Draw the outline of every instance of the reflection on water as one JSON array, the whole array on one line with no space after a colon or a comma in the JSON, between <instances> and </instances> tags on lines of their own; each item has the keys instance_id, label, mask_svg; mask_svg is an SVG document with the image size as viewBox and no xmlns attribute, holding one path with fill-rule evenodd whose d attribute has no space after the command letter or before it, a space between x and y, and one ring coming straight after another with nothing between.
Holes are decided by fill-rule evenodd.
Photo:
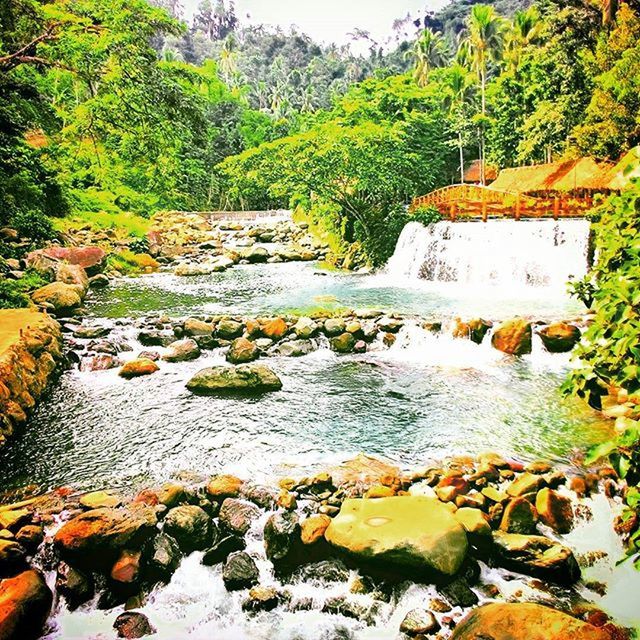
<instances>
[{"instance_id":1,"label":"reflection on water","mask_svg":"<svg viewBox=\"0 0 640 640\"><path fill-rule=\"evenodd\" d=\"M234 312L251 314L326 307L375 308L405 313L415 313L428 318L438 319L459 315L464 317L483 316L500 320L514 314L530 315L540 318L565 318L585 311L578 303L571 300L561 291L536 287L508 286L503 283L499 286L464 285L395 279L388 275L356 275L321 271L311 263L285 263L259 266L239 266L222 273L186 278L167 273L158 273L138 278L122 279L108 289L96 292L91 311L97 316L116 318L134 316L163 311L175 316L202 313Z\"/></svg>"}]
</instances>

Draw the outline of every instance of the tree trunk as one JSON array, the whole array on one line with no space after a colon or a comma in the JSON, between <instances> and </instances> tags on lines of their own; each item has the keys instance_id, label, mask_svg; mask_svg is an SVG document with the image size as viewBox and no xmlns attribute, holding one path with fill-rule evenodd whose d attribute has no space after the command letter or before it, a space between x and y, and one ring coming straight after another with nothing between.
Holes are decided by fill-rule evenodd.
<instances>
[{"instance_id":1,"label":"tree trunk","mask_svg":"<svg viewBox=\"0 0 640 640\"><path fill-rule=\"evenodd\" d=\"M459 152L460 166L460 183L464 185L464 160L463 145L462 132L459 130L458 135Z\"/></svg>"}]
</instances>

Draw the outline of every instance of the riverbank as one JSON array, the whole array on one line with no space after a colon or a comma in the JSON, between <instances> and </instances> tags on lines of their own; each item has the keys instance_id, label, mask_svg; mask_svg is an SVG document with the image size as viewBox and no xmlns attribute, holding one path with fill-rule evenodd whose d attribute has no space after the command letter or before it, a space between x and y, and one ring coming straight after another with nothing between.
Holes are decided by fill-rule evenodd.
<instances>
[{"instance_id":1,"label":"riverbank","mask_svg":"<svg viewBox=\"0 0 640 640\"><path fill-rule=\"evenodd\" d=\"M625 487L610 467L566 475L542 460L526 465L491 453L476 458L452 458L407 474L391 464L363 455L305 478L281 478L277 484L263 485L227 474L199 479L179 478L161 486L150 486L135 494L125 489L78 494L68 489L0 508L1 538L0 570L9 581L35 583L27 600L18 587L4 602L23 638L37 637L43 627L46 638L75 638L91 632L101 637L172 637L176 635L261 638L296 626L304 638L316 637L310 632L320 620L325 634L347 633L347 637L368 637L367 628L403 637L476 638L479 632L500 639L554 639L607 640L632 637L597 605L614 586L589 577L616 563L603 539L586 546L579 531L601 517L604 505L615 516ZM165 596L184 589L180 611L167 610ZM503 614L513 620L507 631L499 626ZM204 588L215 597L202 601L200 591ZM616 598L624 597L616 584Z\"/></svg>"},{"instance_id":2,"label":"riverbank","mask_svg":"<svg viewBox=\"0 0 640 640\"><path fill-rule=\"evenodd\" d=\"M46 314L27 309L0 310L0 446L2 446L15 430L26 422L28 416L46 389L63 358L62 349L62 336L59 324Z\"/></svg>"}]
</instances>

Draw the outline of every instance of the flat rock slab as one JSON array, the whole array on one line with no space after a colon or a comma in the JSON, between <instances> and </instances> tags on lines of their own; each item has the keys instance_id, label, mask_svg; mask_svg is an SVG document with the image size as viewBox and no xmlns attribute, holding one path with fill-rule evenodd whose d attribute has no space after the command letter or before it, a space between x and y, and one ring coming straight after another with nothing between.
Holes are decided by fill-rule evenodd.
<instances>
[{"instance_id":1,"label":"flat rock slab","mask_svg":"<svg viewBox=\"0 0 640 640\"><path fill-rule=\"evenodd\" d=\"M467 537L464 529L450 510L436 499L422 496L397 496L377 499L351 499L345 500L339 513L330 524L325 533L328 542L359 560L374 563L382 569L407 570L407 579L435 573L449 575L455 575L467 554Z\"/></svg>"}]
</instances>

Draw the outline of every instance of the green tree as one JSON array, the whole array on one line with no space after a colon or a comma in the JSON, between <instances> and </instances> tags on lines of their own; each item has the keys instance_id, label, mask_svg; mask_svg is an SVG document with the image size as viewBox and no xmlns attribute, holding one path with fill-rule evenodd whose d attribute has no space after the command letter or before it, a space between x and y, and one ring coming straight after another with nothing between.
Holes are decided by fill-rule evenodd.
<instances>
[{"instance_id":1,"label":"green tree","mask_svg":"<svg viewBox=\"0 0 640 640\"><path fill-rule=\"evenodd\" d=\"M490 5L478 4L473 6L467 22L465 36L460 45L460 57L477 75L480 88L481 106L479 126L480 132L480 148L481 182L485 185L485 134L487 113L486 92L489 67L491 63L498 63L501 59L503 53L505 29L505 22Z\"/></svg>"},{"instance_id":2,"label":"green tree","mask_svg":"<svg viewBox=\"0 0 640 640\"><path fill-rule=\"evenodd\" d=\"M414 78L417 84L421 87L425 87L429 80L429 74L433 68L445 66L447 59L447 54L445 41L440 33L427 28L423 30L415 42L412 49L406 52L405 56L414 61Z\"/></svg>"}]
</instances>

